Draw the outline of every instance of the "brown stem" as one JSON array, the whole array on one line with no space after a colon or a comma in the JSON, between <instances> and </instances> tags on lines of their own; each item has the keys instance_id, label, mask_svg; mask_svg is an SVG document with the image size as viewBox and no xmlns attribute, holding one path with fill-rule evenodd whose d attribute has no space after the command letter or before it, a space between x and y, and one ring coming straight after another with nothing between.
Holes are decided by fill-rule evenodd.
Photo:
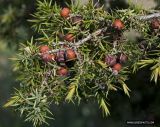
<instances>
[{"instance_id":1,"label":"brown stem","mask_svg":"<svg viewBox=\"0 0 160 127\"><path fill-rule=\"evenodd\" d=\"M107 30L107 28L102 28L104 29L100 29L91 34L90 34L85 38L81 40L74 44L74 46L78 47L89 40L93 38L94 38L94 37L99 35Z\"/></svg>"},{"instance_id":2,"label":"brown stem","mask_svg":"<svg viewBox=\"0 0 160 127\"><path fill-rule=\"evenodd\" d=\"M80 40L77 42L73 44L72 43L72 47L77 48L81 45L88 41L89 40L99 35L107 30L107 28L104 28L100 29L91 34L90 34L85 38L81 40ZM48 53L55 53L61 50L65 50L64 51L68 48L63 48L61 49L56 49L48 51ZM42 55L42 53L39 53L39 55ZM62 41L61 43L63 43ZM65 43L65 42L64 41L64 43Z\"/></svg>"},{"instance_id":3,"label":"brown stem","mask_svg":"<svg viewBox=\"0 0 160 127\"><path fill-rule=\"evenodd\" d=\"M158 13L155 13L143 16L137 16L138 19L143 20L150 20L151 19L160 17L160 12L156 12Z\"/></svg>"}]
</instances>

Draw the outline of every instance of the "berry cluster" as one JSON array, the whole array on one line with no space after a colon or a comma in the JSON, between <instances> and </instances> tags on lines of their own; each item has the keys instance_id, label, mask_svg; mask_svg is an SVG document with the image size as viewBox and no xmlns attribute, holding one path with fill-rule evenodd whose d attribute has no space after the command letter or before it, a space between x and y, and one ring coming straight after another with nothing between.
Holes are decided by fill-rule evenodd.
<instances>
[{"instance_id":1,"label":"berry cluster","mask_svg":"<svg viewBox=\"0 0 160 127\"><path fill-rule=\"evenodd\" d=\"M44 45L45 46L40 46L39 50L41 54L41 57L42 59L45 63L54 61L58 63L60 65L61 65L59 69L57 71L57 75L63 76L67 76L68 74L68 70L66 64L69 60L70 61L75 60L77 56L76 55L75 51L72 49L61 50L56 53L52 54L49 53L50 49L48 46Z\"/></svg>"},{"instance_id":2,"label":"berry cluster","mask_svg":"<svg viewBox=\"0 0 160 127\"><path fill-rule=\"evenodd\" d=\"M57 71L57 75L63 76L67 76L69 73L68 69L67 64L68 61L72 61L76 59L77 56L75 51L71 48L67 48L69 47L67 45L63 45L63 48L65 48L65 50L60 50L57 52L53 54L49 53L51 51L49 47L45 45L41 46L40 47L39 52L40 50L42 60L46 63L49 62L55 61L60 67ZM118 56L118 57L115 55L106 55L105 60L104 62L110 66L111 67L112 67L113 72L114 72L118 73L122 68L122 64L126 62L128 58L124 53L123 53ZM74 16L71 16L71 11L69 8L65 7L66 8L61 9L60 14L61 17L65 19L63 20L70 19L73 24L82 24L82 16L78 15ZM123 22L119 19L115 19L111 27L117 31L117 32L121 32L124 28L125 27ZM76 39L75 38L74 34L70 33L68 33L65 35L64 36L61 32L59 35L59 38L65 40L63 41L72 42Z\"/></svg>"},{"instance_id":3,"label":"berry cluster","mask_svg":"<svg viewBox=\"0 0 160 127\"><path fill-rule=\"evenodd\" d=\"M118 73L122 68L122 64L124 64L128 59L127 55L123 53L119 54L121 55L106 55L105 58L104 62L109 66L113 69L112 70L117 72Z\"/></svg>"},{"instance_id":4,"label":"berry cluster","mask_svg":"<svg viewBox=\"0 0 160 127\"><path fill-rule=\"evenodd\" d=\"M104 61L109 67L111 67L114 74L118 74L118 73L122 68L122 64L124 64L128 59L127 55L123 53L119 54L121 55L117 54L119 55L106 55ZM123 30L125 26L123 22L119 19L115 19L113 23L112 24L112 28L114 28L117 32L121 32L121 30Z\"/></svg>"}]
</instances>

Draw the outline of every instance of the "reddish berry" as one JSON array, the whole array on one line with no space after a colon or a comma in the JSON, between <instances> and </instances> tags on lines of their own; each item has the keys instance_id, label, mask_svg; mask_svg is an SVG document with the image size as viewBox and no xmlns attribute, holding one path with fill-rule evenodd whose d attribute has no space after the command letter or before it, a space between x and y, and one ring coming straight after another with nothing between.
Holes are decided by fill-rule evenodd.
<instances>
[{"instance_id":1,"label":"reddish berry","mask_svg":"<svg viewBox=\"0 0 160 127\"><path fill-rule=\"evenodd\" d=\"M43 45L42 47L41 45L39 49L40 53L44 53L49 51L49 47L47 45Z\"/></svg>"},{"instance_id":2,"label":"reddish berry","mask_svg":"<svg viewBox=\"0 0 160 127\"><path fill-rule=\"evenodd\" d=\"M110 66L112 66L116 64L117 62L117 56L111 55L106 55L105 58L105 63Z\"/></svg>"},{"instance_id":3,"label":"reddish berry","mask_svg":"<svg viewBox=\"0 0 160 127\"><path fill-rule=\"evenodd\" d=\"M48 53L42 55L42 60L43 58L44 62L49 62L54 61L56 57L55 54L46 54Z\"/></svg>"},{"instance_id":4,"label":"reddish berry","mask_svg":"<svg viewBox=\"0 0 160 127\"><path fill-rule=\"evenodd\" d=\"M156 18L152 20L151 23L151 28L154 29L159 29L160 27L160 20L159 20Z\"/></svg>"},{"instance_id":5,"label":"reddish berry","mask_svg":"<svg viewBox=\"0 0 160 127\"><path fill-rule=\"evenodd\" d=\"M57 75L62 76L67 76L69 72L68 73L68 69L64 67L60 67L57 71Z\"/></svg>"},{"instance_id":6,"label":"reddish berry","mask_svg":"<svg viewBox=\"0 0 160 127\"><path fill-rule=\"evenodd\" d=\"M73 34L68 34L66 35L65 35L64 39L69 42L75 41L73 40L75 39Z\"/></svg>"},{"instance_id":7,"label":"reddish berry","mask_svg":"<svg viewBox=\"0 0 160 127\"><path fill-rule=\"evenodd\" d=\"M65 18L69 17L70 11L70 9L66 7L62 9L60 13L60 15L64 18Z\"/></svg>"},{"instance_id":8,"label":"reddish berry","mask_svg":"<svg viewBox=\"0 0 160 127\"><path fill-rule=\"evenodd\" d=\"M122 65L118 63L113 66L113 70L115 70L119 72L122 68Z\"/></svg>"},{"instance_id":9,"label":"reddish berry","mask_svg":"<svg viewBox=\"0 0 160 127\"><path fill-rule=\"evenodd\" d=\"M71 60L76 59L76 54L74 50L70 49L69 49L67 50L66 51L66 56L67 60Z\"/></svg>"},{"instance_id":10,"label":"reddish berry","mask_svg":"<svg viewBox=\"0 0 160 127\"><path fill-rule=\"evenodd\" d=\"M123 23L120 19L116 19L113 23L113 25L112 25L115 29L120 30L122 30L124 28L124 24Z\"/></svg>"}]
</instances>

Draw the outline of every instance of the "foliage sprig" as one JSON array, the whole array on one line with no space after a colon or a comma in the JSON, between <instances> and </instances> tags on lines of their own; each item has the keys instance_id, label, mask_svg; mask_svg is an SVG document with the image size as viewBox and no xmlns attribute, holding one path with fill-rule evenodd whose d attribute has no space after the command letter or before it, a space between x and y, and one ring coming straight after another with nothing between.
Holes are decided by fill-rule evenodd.
<instances>
[{"instance_id":1,"label":"foliage sprig","mask_svg":"<svg viewBox=\"0 0 160 127\"><path fill-rule=\"evenodd\" d=\"M33 19L28 21L33 22L33 29L40 35L36 39L32 38L27 44L22 43L20 50L16 57L11 59L15 60L15 65L14 70L18 72L19 77L17 79L21 84L19 89L17 89L14 95L4 107L13 106L22 114L20 115L25 115L26 121L32 121L34 126L40 125L43 123L47 123L45 119L50 119L52 114L49 109L50 104L62 104L64 100L68 102L78 102L95 100L106 116L110 115L108 102L109 95L121 89L129 97L130 90L128 86L125 82L128 78L133 69L133 64L136 71L139 67L141 68L150 64L154 64L154 66L150 69L153 70L151 77L156 83L160 75L160 63L159 58L157 59L148 60L149 56L148 52L156 47L158 49L160 39L158 35L159 31L152 29L150 25L152 21L144 20L138 16L146 15L149 13L144 10L138 10L134 7L123 10L116 10L109 12L104 11L103 7L97 8L91 0L87 5L83 6L72 4L67 7L64 18L60 13L64 10L54 2L45 0L43 1L37 0L37 11L33 15ZM132 30L138 31L140 35L139 41L132 40L123 34Z\"/></svg>"}]
</instances>

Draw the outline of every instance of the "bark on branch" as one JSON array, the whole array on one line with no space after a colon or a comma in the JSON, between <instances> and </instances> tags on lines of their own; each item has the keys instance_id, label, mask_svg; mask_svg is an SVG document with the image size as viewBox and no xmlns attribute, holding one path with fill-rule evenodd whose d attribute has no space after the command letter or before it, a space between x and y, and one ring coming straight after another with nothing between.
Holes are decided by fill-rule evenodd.
<instances>
[{"instance_id":1,"label":"bark on branch","mask_svg":"<svg viewBox=\"0 0 160 127\"><path fill-rule=\"evenodd\" d=\"M91 34L90 34L85 38L81 40L77 41L79 42L73 43L72 47L74 48L78 48L78 47L86 42L91 39L99 35L107 30L107 28L104 28L100 29ZM61 51L65 50L64 51L68 48L63 48L59 49L56 49L48 51L48 53L55 53L61 50ZM61 44L65 44L65 42L60 42ZM42 53L39 53L39 55L42 55Z\"/></svg>"},{"instance_id":2,"label":"bark on branch","mask_svg":"<svg viewBox=\"0 0 160 127\"><path fill-rule=\"evenodd\" d=\"M138 19L143 20L149 20L155 18L159 18L160 16L160 12L156 13L155 13L143 16L137 16Z\"/></svg>"},{"instance_id":3,"label":"bark on branch","mask_svg":"<svg viewBox=\"0 0 160 127\"><path fill-rule=\"evenodd\" d=\"M82 44L91 39L94 38L94 37L99 35L107 30L107 28L102 28L104 29L100 29L91 34L90 34L85 38L81 40L74 44L74 46L78 47Z\"/></svg>"}]
</instances>

